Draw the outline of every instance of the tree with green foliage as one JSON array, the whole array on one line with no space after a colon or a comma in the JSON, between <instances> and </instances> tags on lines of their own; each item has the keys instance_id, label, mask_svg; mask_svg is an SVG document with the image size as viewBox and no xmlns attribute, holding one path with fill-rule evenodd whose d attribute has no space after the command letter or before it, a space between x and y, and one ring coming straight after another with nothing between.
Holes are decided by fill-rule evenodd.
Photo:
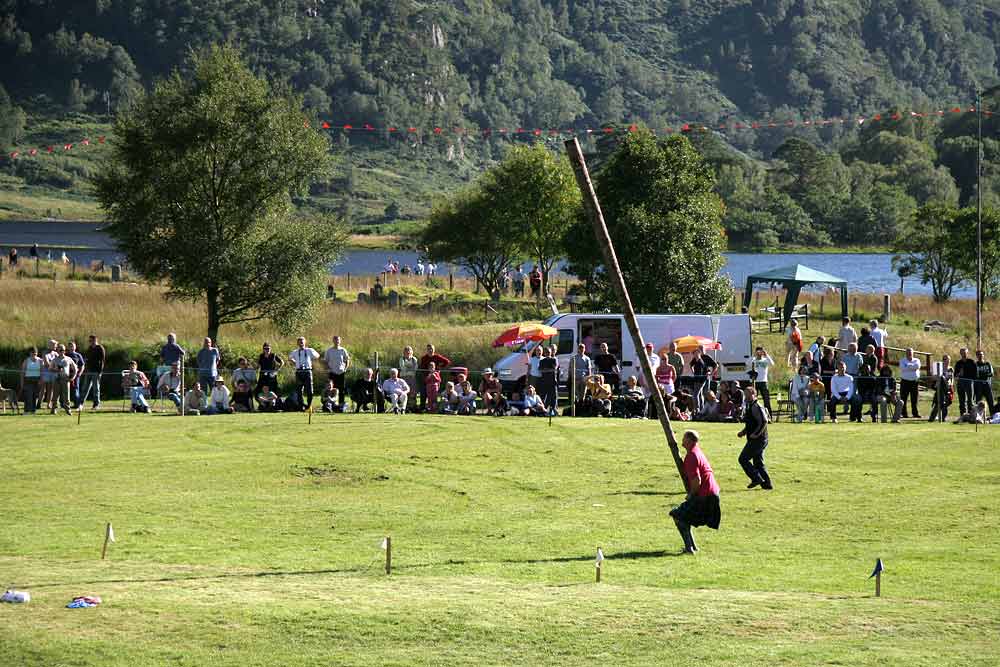
<instances>
[{"instance_id":1,"label":"tree with green foliage","mask_svg":"<svg viewBox=\"0 0 1000 667\"><path fill-rule=\"evenodd\" d=\"M568 229L579 216L581 208L581 196L571 167L565 156L553 154L540 141L530 146L514 147L500 164L486 172L480 182L482 192L492 211L506 221L508 232L517 242L522 253L531 258L538 265L543 277L543 294L547 293L549 275L556 261L565 254L563 239Z\"/></svg>"},{"instance_id":2,"label":"tree with green foliage","mask_svg":"<svg viewBox=\"0 0 1000 667\"><path fill-rule=\"evenodd\" d=\"M170 298L206 300L209 336L217 340L220 325L269 318L285 332L310 321L323 298L329 265L338 258L347 237L339 224L327 220L298 218L293 215L292 197L306 194L311 183L329 175L328 140L307 123L299 99L269 85L252 74L235 48L223 45L191 56L186 75L176 73L156 86L154 91L117 117L111 154L95 179L96 193L107 215L109 231L134 268L148 279L167 281Z\"/></svg>"},{"instance_id":3,"label":"tree with green foliage","mask_svg":"<svg viewBox=\"0 0 1000 667\"><path fill-rule=\"evenodd\" d=\"M721 275L725 240L721 222L724 206L716 191L713 171L685 137L675 136L659 141L644 127L635 132L627 134L596 176L596 190L633 304L638 312L666 313L715 312L724 306L731 294L730 282ZM600 268L600 251L590 229L582 223L572 231L580 240L568 247L571 264L586 275L589 268L597 267L592 276L599 307L616 307L617 301L607 276Z\"/></svg>"},{"instance_id":4,"label":"tree with green foliage","mask_svg":"<svg viewBox=\"0 0 1000 667\"><path fill-rule=\"evenodd\" d=\"M438 261L448 261L466 269L475 276L488 293L492 294L500 285L501 277L520 254L519 244L502 213L496 210L477 184L440 201L433 210L421 239L430 258Z\"/></svg>"},{"instance_id":5,"label":"tree with green foliage","mask_svg":"<svg viewBox=\"0 0 1000 667\"><path fill-rule=\"evenodd\" d=\"M26 121L26 117L22 109L18 106L13 104L3 86L0 84L0 151L4 151L17 143L23 133Z\"/></svg>"},{"instance_id":6,"label":"tree with green foliage","mask_svg":"<svg viewBox=\"0 0 1000 667\"><path fill-rule=\"evenodd\" d=\"M961 283L965 277L956 262L955 254L956 240L954 223L959 211L946 203L932 202L923 206L907 221L900 228L893 249L893 265L909 267L919 278L922 284L930 284L934 301L941 303L949 300L955 287Z\"/></svg>"},{"instance_id":7,"label":"tree with green foliage","mask_svg":"<svg viewBox=\"0 0 1000 667\"><path fill-rule=\"evenodd\" d=\"M953 264L959 269L964 277L974 284L976 279L977 267L977 221L978 213L976 207L968 207L958 211L953 220L952 238L953 246L951 255ZM994 299L1000 298L1000 209L984 206L982 214L982 272L984 297Z\"/></svg>"}]
</instances>

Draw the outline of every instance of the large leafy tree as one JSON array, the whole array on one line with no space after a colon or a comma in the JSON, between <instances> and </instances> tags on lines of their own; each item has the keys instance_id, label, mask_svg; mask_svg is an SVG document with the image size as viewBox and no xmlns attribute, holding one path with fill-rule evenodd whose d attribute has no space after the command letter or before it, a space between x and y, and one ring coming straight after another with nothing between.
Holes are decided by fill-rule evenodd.
<instances>
[{"instance_id":1,"label":"large leafy tree","mask_svg":"<svg viewBox=\"0 0 1000 667\"><path fill-rule=\"evenodd\" d=\"M326 221L296 218L291 197L306 194L309 185L329 173L327 138L309 126L297 98L276 90L250 72L235 49L224 45L191 56L186 74L175 73L116 119L112 152L95 181L96 192L107 215L110 231L134 268L149 279L167 281L170 297L206 301L209 335L217 339L220 325L269 318L286 331L309 320L321 300L328 267L340 253L345 237L339 225Z\"/></svg>"},{"instance_id":2,"label":"large leafy tree","mask_svg":"<svg viewBox=\"0 0 1000 667\"><path fill-rule=\"evenodd\" d=\"M1000 298L1000 209L984 206L982 214L982 256L983 296L994 299ZM953 246L952 256L954 265L959 268L965 277L974 284L977 271L977 220L978 212L974 206L959 210L954 218L954 225L952 238Z\"/></svg>"},{"instance_id":3,"label":"large leafy tree","mask_svg":"<svg viewBox=\"0 0 1000 667\"><path fill-rule=\"evenodd\" d=\"M509 233L517 242L523 254L531 258L539 267L543 276L543 293L547 292L549 274L557 260L565 253L563 239L568 229L578 217L581 205L581 198L572 169L565 157L554 155L540 143L514 148L501 163L486 173L481 182L482 191L493 212L505 219Z\"/></svg>"},{"instance_id":4,"label":"large leafy tree","mask_svg":"<svg viewBox=\"0 0 1000 667\"><path fill-rule=\"evenodd\" d=\"M597 192L633 304L639 312L713 312L723 307L731 294L731 284L719 273L725 261L721 255L725 242L722 227L723 203L714 190L715 180L712 170L686 138L675 136L659 142L648 130L642 129L627 135L597 175ZM600 254L591 229L583 224L570 233L579 240L568 246L571 264L592 281L600 305L613 308L618 304L611 286L600 266Z\"/></svg>"},{"instance_id":5,"label":"large leafy tree","mask_svg":"<svg viewBox=\"0 0 1000 667\"><path fill-rule=\"evenodd\" d=\"M502 274L520 254L519 245L502 214L493 207L479 186L475 185L439 202L433 211L422 238L429 256L436 260L452 262L466 269L476 277L488 293L493 293L499 285Z\"/></svg>"},{"instance_id":6,"label":"large leafy tree","mask_svg":"<svg viewBox=\"0 0 1000 667\"><path fill-rule=\"evenodd\" d=\"M932 202L923 206L907 221L901 225L894 247L894 265L907 267L920 278L922 284L930 284L935 302L943 302L949 299L954 289L964 280L963 272L956 263L955 250L956 245L955 222L959 211L946 203Z\"/></svg>"}]
</instances>

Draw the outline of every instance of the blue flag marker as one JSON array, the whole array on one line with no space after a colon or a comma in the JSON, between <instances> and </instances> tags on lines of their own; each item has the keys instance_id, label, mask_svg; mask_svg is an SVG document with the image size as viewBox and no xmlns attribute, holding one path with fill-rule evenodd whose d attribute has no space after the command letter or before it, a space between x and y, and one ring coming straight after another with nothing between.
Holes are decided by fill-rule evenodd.
<instances>
[{"instance_id":1,"label":"blue flag marker","mask_svg":"<svg viewBox=\"0 0 1000 667\"><path fill-rule=\"evenodd\" d=\"M881 592L881 575L884 570L884 565L880 558L878 558L872 573L869 577L870 580L873 576L875 579L875 596L880 598Z\"/></svg>"}]
</instances>

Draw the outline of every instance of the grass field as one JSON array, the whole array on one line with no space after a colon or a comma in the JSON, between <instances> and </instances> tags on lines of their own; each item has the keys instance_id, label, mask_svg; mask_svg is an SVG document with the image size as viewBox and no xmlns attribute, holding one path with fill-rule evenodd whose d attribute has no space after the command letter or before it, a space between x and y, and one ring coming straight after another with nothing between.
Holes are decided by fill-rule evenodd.
<instances>
[{"instance_id":1,"label":"grass field","mask_svg":"<svg viewBox=\"0 0 1000 667\"><path fill-rule=\"evenodd\" d=\"M656 422L599 420L458 418L427 416L317 416L309 426L304 415L191 418L87 413L78 427L75 417L0 417L0 456L7 463L0 498L5 521L0 538L0 580L33 593L29 605L0 605L0 655L11 665L411 665L432 664L995 665L1000 659L1000 520L1000 456L998 432L945 425L773 425L769 464L777 489L746 491L733 426L703 426L704 446L724 490L721 531L697 530L701 554L678 556L679 539L664 511L681 500L679 483ZM97 609L65 610L68 600L82 594L101 595L105 603ZM887 564L881 599L866 578L878 556ZM105 521L113 521L117 539L104 563L99 558ZM382 536L392 535L394 572L383 574ZM594 553L600 545L606 555L602 584L594 583Z\"/></svg>"}]
</instances>

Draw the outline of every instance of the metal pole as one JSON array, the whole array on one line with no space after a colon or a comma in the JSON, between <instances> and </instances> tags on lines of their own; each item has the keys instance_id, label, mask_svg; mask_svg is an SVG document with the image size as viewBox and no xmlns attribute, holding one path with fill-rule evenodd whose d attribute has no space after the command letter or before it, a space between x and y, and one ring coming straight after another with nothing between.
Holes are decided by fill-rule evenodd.
<instances>
[{"instance_id":1,"label":"metal pole","mask_svg":"<svg viewBox=\"0 0 1000 667\"><path fill-rule=\"evenodd\" d=\"M573 138L564 143L582 193L584 204L593 226L598 243L601 248L606 269L619 301L639 359L646 385L649 389L653 401L671 453L684 487L687 491L687 482L677 444L661 393L656 382L645 348L641 333L619 263L587 167L581 147L577 139Z\"/></svg>"},{"instance_id":2,"label":"metal pole","mask_svg":"<svg viewBox=\"0 0 1000 667\"><path fill-rule=\"evenodd\" d=\"M982 157L983 153L982 144L982 99L981 92L977 91L976 105L978 130L977 157L977 265L976 288L976 330L977 350L982 349L982 306L983 302L982 287L982 271L983 267L982 248Z\"/></svg>"}]
</instances>

